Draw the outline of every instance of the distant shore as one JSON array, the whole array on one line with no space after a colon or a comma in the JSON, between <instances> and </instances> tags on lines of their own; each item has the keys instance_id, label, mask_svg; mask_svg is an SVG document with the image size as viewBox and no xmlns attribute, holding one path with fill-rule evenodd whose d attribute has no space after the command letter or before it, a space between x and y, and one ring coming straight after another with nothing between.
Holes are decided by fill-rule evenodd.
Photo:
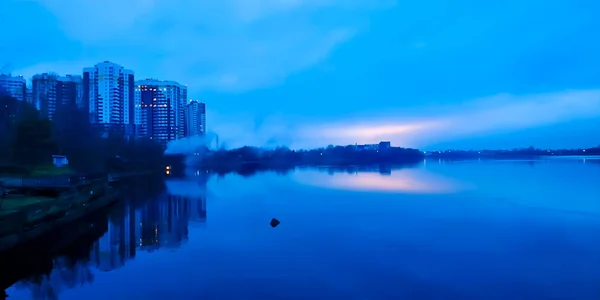
<instances>
[{"instance_id":1,"label":"distant shore","mask_svg":"<svg viewBox=\"0 0 600 300\"><path fill-rule=\"evenodd\" d=\"M429 158L450 159L527 159L545 157L577 157L590 156L588 157L600 156L600 147L583 149L538 149L530 147L525 149L503 150L455 150L433 151L424 151L425 157Z\"/></svg>"},{"instance_id":2,"label":"distant shore","mask_svg":"<svg viewBox=\"0 0 600 300\"><path fill-rule=\"evenodd\" d=\"M377 165L400 165L407 166L414 165L426 159L459 160L474 160L533 159L553 157L600 157L600 148L595 148L564 150L538 149L532 148L509 150L462 150L422 151L417 149L394 147L366 149L358 149L352 146L332 146L310 150L292 150L285 148L279 148L270 150L252 147L245 147L229 150L210 151L207 149L199 155L187 156L182 154L174 155L168 155L166 160L171 167L169 173L182 171L189 167L221 174L233 172L240 174L251 174L266 170L286 172L298 167L338 166L339 167Z\"/></svg>"},{"instance_id":3,"label":"distant shore","mask_svg":"<svg viewBox=\"0 0 600 300\"><path fill-rule=\"evenodd\" d=\"M358 149L354 146L328 146L330 147L310 150L292 150L285 148L279 148L270 150L251 147L245 147L229 150L207 151L196 159L188 161L189 167L196 167L217 172L224 172L248 169L290 169L297 166L312 166L335 165L341 166L350 165L395 164L410 164L419 162L425 157L424 153L417 149L394 147L375 147L371 149ZM176 165L183 165L187 157L183 155L171 155L168 161Z\"/></svg>"}]
</instances>

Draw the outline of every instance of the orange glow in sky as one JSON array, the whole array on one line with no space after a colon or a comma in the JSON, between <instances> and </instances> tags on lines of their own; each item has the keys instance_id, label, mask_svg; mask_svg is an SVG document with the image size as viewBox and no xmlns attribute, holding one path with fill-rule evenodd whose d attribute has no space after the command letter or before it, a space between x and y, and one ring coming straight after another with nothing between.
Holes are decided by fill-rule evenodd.
<instances>
[{"instance_id":1,"label":"orange glow in sky","mask_svg":"<svg viewBox=\"0 0 600 300\"><path fill-rule=\"evenodd\" d=\"M409 114L411 118L393 117L390 111L386 115L366 117L357 122L357 117L341 122L325 123L314 126L307 126L301 130L299 136L303 139L320 140L324 142L314 142L315 145L332 144L344 145L357 143L362 144L370 144L382 141L391 141L393 146L415 147L419 148L434 144L463 138L483 135L487 133L508 132L538 127L573 120L577 120L596 117L600 116L600 90L585 91L567 91L562 93L529 95L525 96L498 95L466 102L462 104L448 107L446 109L438 108L433 112L427 114L427 110L416 110L412 112L404 111L404 115Z\"/></svg>"},{"instance_id":2,"label":"orange glow in sky","mask_svg":"<svg viewBox=\"0 0 600 300\"><path fill-rule=\"evenodd\" d=\"M348 190L355 191L372 191L417 194L440 194L453 193L463 190L467 187L463 185L444 177L423 169L405 169L403 170L394 170L391 175L384 175L374 172L362 172L353 174L343 173L337 173L334 175L330 175L324 172L312 171L295 173L292 175L297 182L308 185L327 188Z\"/></svg>"},{"instance_id":3,"label":"orange glow in sky","mask_svg":"<svg viewBox=\"0 0 600 300\"><path fill-rule=\"evenodd\" d=\"M318 130L316 135L314 129L307 135L317 136L328 141L333 144L341 144L341 145L358 143L363 144L375 143L384 140L393 139L396 146L400 143L405 144L417 139L423 134L437 130L444 127L442 122L436 121L419 121L400 124L395 124L390 122L374 124L342 125L330 125L322 127Z\"/></svg>"},{"instance_id":4,"label":"orange glow in sky","mask_svg":"<svg viewBox=\"0 0 600 300\"><path fill-rule=\"evenodd\" d=\"M362 138L367 138L379 136L383 136L405 134L412 134L435 127L436 123L430 122L432 123L421 122L423 123L405 124L400 125L394 124L363 126L345 127L333 128L324 132L325 135L338 136Z\"/></svg>"}]
</instances>

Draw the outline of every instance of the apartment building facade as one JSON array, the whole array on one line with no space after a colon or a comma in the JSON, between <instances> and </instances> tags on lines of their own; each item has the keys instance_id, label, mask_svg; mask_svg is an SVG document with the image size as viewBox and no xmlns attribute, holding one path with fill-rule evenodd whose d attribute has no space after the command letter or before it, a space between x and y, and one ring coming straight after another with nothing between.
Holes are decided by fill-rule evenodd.
<instances>
[{"instance_id":1,"label":"apartment building facade","mask_svg":"<svg viewBox=\"0 0 600 300\"><path fill-rule=\"evenodd\" d=\"M58 76L57 74L47 73L34 75L32 78L31 99L33 105L39 110L42 117L52 120L58 107L62 105L65 106L75 107L83 109L84 107L82 99L83 94L82 83L82 77L77 75Z\"/></svg>"},{"instance_id":2,"label":"apartment building facade","mask_svg":"<svg viewBox=\"0 0 600 300\"><path fill-rule=\"evenodd\" d=\"M205 103L201 102L197 100L190 100L187 104L185 109L186 115L186 137L195 136L204 136L206 133L206 112Z\"/></svg>"},{"instance_id":3,"label":"apartment building facade","mask_svg":"<svg viewBox=\"0 0 600 300\"><path fill-rule=\"evenodd\" d=\"M9 74L0 74L0 94L5 94L9 96L13 97L21 101L26 101L27 97L27 90L26 79L22 76L12 76Z\"/></svg>"},{"instance_id":4,"label":"apartment building facade","mask_svg":"<svg viewBox=\"0 0 600 300\"><path fill-rule=\"evenodd\" d=\"M187 96L187 87L174 81L167 81L154 79L136 80L135 99L135 104L136 108L135 117L135 122L138 126L139 136L144 136L158 141L164 145L173 140L179 139L183 137L185 132L185 121L184 106Z\"/></svg>"},{"instance_id":5,"label":"apartment building facade","mask_svg":"<svg viewBox=\"0 0 600 300\"><path fill-rule=\"evenodd\" d=\"M103 128L106 133L113 132L119 132L124 134L129 137L134 136L137 130L135 123L135 85L134 72L125 68L118 64L108 61L104 61L92 67L84 68L82 79L82 106L89 112L90 118L90 122L98 128Z\"/></svg>"}]
</instances>

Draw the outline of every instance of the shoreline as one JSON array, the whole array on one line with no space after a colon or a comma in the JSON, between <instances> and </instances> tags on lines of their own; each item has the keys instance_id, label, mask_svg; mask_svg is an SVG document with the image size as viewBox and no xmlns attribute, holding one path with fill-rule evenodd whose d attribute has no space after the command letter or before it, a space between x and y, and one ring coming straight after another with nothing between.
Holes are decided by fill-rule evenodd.
<instances>
[{"instance_id":1,"label":"shoreline","mask_svg":"<svg viewBox=\"0 0 600 300\"><path fill-rule=\"evenodd\" d=\"M81 191L74 195L61 196L54 199L49 199L43 202L25 206L5 212L0 220L0 226L2 226L0 233L0 254L13 248L36 239L71 222L78 220L99 209L107 206L118 200L120 190L110 187L106 184L97 184L90 187L89 191L96 191L96 196L87 192Z\"/></svg>"}]
</instances>

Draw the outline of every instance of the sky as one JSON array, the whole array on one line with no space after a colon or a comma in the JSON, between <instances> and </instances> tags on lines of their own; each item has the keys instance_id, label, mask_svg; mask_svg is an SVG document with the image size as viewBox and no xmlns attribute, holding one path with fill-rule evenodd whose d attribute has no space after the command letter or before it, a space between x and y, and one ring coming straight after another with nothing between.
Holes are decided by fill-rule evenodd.
<instances>
[{"instance_id":1,"label":"sky","mask_svg":"<svg viewBox=\"0 0 600 300\"><path fill-rule=\"evenodd\" d=\"M518 147L563 148L591 147L600 145L600 41L598 37L600 2L593 0L506 0L502 1L444 0L221 0L217 1L197 0L1 0L0 5L0 69L29 77L36 73L52 71L61 74L80 74L83 68L108 59L134 71L137 79L152 78L177 81L188 85L190 98L207 102L207 126L209 131L218 135L221 142L230 147L246 145L309 148L334 144L375 143L388 139L393 145L429 149L514 148Z\"/></svg>"}]
</instances>

